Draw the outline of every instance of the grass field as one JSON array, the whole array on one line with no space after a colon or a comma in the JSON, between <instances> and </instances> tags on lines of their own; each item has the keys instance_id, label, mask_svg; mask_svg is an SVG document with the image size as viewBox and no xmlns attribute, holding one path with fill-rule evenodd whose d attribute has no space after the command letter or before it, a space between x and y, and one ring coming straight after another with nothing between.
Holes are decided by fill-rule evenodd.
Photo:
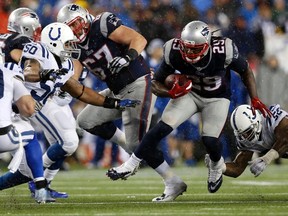
<instances>
[{"instance_id":1,"label":"grass field","mask_svg":"<svg viewBox=\"0 0 288 216\"><path fill-rule=\"evenodd\" d=\"M45 215L49 216L84 215L106 216L119 215L127 216L134 215L149 215L153 216L158 215L162 215L166 216L175 215L179 216L186 215L200 215L235 216L239 215L248 216L260 216L269 215L273 216L284 215L288 215L288 164L284 164L280 165L271 165L263 174L256 178L254 178L247 168L243 175L236 179L224 177L223 185L217 193L213 194L208 193L206 184L207 174L207 169L202 165L193 168L181 167L174 168L175 172L180 175L188 185L188 190L184 195L177 198L174 202L166 203L152 203L151 199L161 194L164 188L162 181L158 175L150 168L142 168L136 175L131 177L126 181L112 181L105 176L106 169L89 170L73 168L69 171L61 171L57 176L52 186L60 191L65 191L69 193L69 199L58 199L56 203L40 205L36 204L30 197L26 184L0 192L0 215Z\"/></svg>"}]
</instances>

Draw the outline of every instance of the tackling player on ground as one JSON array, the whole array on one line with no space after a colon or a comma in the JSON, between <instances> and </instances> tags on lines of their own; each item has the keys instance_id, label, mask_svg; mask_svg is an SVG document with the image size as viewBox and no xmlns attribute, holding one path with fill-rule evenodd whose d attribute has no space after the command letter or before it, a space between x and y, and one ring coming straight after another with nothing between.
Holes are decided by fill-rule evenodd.
<instances>
[{"instance_id":1,"label":"tackling player on ground","mask_svg":"<svg viewBox=\"0 0 288 216\"><path fill-rule=\"evenodd\" d=\"M242 174L248 165L250 165L250 170L254 175L255 177L259 176L272 161L282 157L287 158L288 148L288 113L281 109L280 105L276 104L270 106L270 110L273 115L269 118L265 118L262 114L257 111L254 116L252 112L252 107L249 105L241 105L234 110L231 116L230 121L232 127L237 141L236 144L239 151L240 151L236 157L232 162L226 162L222 169L224 175L236 178ZM210 158L206 154L205 159L206 166L210 164ZM261 156L252 160L254 152L258 153Z\"/></svg>"}]
</instances>

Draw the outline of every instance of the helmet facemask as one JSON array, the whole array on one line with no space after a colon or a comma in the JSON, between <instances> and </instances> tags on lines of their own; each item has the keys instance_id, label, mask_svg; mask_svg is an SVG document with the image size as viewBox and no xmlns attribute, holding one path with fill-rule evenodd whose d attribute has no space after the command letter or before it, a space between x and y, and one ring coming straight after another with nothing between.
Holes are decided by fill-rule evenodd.
<instances>
[{"instance_id":1,"label":"helmet facemask","mask_svg":"<svg viewBox=\"0 0 288 216\"><path fill-rule=\"evenodd\" d=\"M193 64L196 63L202 59L208 53L209 49L209 45L208 43L196 45L194 45L189 41L182 41L181 39L180 44L180 51L183 59L188 62Z\"/></svg>"},{"instance_id":2,"label":"helmet facemask","mask_svg":"<svg viewBox=\"0 0 288 216\"><path fill-rule=\"evenodd\" d=\"M60 51L60 57L62 60L63 61L69 59L67 58L78 59L80 58L80 49L77 49L77 46L75 41L74 40L72 41L68 41L64 43L64 50Z\"/></svg>"},{"instance_id":3,"label":"helmet facemask","mask_svg":"<svg viewBox=\"0 0 288 216\"><path fill-rule=\"evenodd\" d=\"M74 34L77 39L77 42L81 43L82 42L85 40L90 29L90 25L89 23L85 21L85 19L79 16L67 23L67 24L72 30Z\"/></svg>"}]
</instances>

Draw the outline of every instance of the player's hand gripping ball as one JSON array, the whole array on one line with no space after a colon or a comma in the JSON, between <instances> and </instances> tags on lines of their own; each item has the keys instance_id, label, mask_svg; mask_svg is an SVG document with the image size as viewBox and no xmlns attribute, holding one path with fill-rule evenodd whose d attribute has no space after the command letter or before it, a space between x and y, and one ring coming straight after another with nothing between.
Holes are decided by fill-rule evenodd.
<instances>
[{"instance_id":1,"label":"player's hand gripping ball","mask_svg":"<svg viewBox=\"0 0 288 216\"><path fill-rule=\"evenodd\" d=\"M168 92L171 98L174 99L182 96L186 94L190 91L192 87L192 83L190 79L188 79L186 75L174 74L172 74L166 77L164 84L169 90Z\"/></svg>"},{"instance_id":2,"label":"player's hand gripping ball","mask_svg":"<svg viewBox=\"0 0 288 216\"><path fill-rule=\"evenodd\" d=\"M178 83L179 86L182 86L189 81L190 81L187 77L186 75L180 74L172 74L168 76L167 76L165 80L165 86L169 89L171 89L175 83Z\"/></svg>"}]
</instances>

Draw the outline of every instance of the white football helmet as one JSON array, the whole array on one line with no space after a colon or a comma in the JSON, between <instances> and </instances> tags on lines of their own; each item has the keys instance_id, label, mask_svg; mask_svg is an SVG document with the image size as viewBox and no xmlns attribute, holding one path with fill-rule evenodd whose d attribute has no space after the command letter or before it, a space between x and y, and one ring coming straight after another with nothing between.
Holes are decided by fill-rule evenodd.
<instances>
[{"instance_id":1,"label":"white football helmet","mask_svg":"<svg viewBox=\"0 0 288 216\"><path fill-rule=\"evenodd\" d=\"M91 21L90 15L88 11L80 6L76 4L67 4L60 9L57 16L57 22L65 23L66 24L71 28L79 43L83 42L86 38L88 33L89 33Z\"/></svg>"},{"instance_id":2,"label":"white football helmet","mask_svg":"<svg viewBox=\"0 0 288 216\"><path fill-rule=\"evenodd\" d=\"M241 143L245 144L246 147L250 147L254 145L259 139L262 128L262 117L259 111L255 109L255 115L253 115L251 106L247 105L240 105L232 112L230 120L230 123L234 131L237 140Z\"/></svg>"},{"instance_id":3,"label":"white football helmet","mask_svg":"<svg viewBox=\"0 0 288 216\"><path fill-rule=\"evenodd\" d=\"M8 31L17 33L22 34L34 40L35 41L39 41L40 39L41 30L41 26L38 15L32 10L28 8L19 8L12 11L10 15L9 14L7 29Z\"/></svg>"},{"instance_id":4,"label":"white football helmet","mask_svg":"<svg viewBox=\"0 0 288 216\"><path fill-rule=\"evenodd\" d=\"M76 46L75 37L71 29L67 25L62 23L55 22L48 25L42 30L41 35L41 42L45 44L51 52L60 57L62 61L64 61L68 58L72 58L77 59L80 57L80 49L77 49Z\"/></svg>"},{"instance_id":5,"label":"white football helmet","mask_svg":"<svg viewBox=\"0 0 288 216\"><path fill-rule=\"evenodd\" d=\"M208 25L205 23L201 21L193 21L189 23L183 28L183 29L181 33L180 42L180 51L182 55L182 58L189 63L193 63L192 64L196 63L201 60L204 56L206 56L209 50L210 46L211 36L212 34L210 29Z\"/></svg>"}]
</instances>

